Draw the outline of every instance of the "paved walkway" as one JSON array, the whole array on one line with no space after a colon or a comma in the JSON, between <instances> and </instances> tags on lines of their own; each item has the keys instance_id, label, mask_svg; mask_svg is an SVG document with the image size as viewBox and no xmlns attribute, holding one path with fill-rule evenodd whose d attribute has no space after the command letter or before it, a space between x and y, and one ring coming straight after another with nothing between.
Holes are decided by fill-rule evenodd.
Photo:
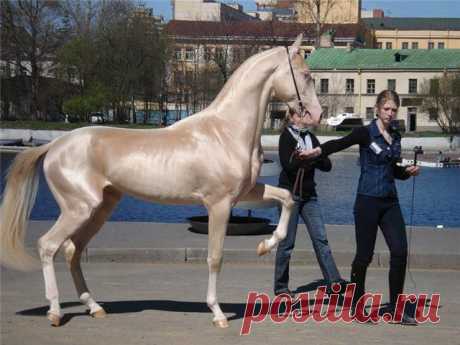
<instances>
[{"instance_id":1,"label":"paved walkway","mask_svg":"<svg viewBox=\"0 0 460 345\"><path fill-rule=\"evenodd\" d=\"M65 324L59 328L51 328L45 316L48 307L44 295L41 271L25 273L6 270L2 270L1 295L1 345L21 345L25 344L44 345L106 344L117 345L171 345L296 344L363 344L384 345L388 344L449 345L458 345L460 337L458 318L460 314L460 297L458 290L460 279L460 270L412 270L416 288L408 278L406 285L407 292L432 294L436 292L441 294L440 322L436 324L426 323L413 328L381 323L377 325L338 322L334 325L328 322L318 323L311 320L303 324L295 324L291 319L281 324L274 324L268 319L261 323L253 325L251 335L240 336L246 299L249 291L272 293L273 267L268 265L244 264L225 264L219 283L219 296L223 310L230 319L230 328L222 330L211 326L211 315L205 303L207 280L207 266L203 264L151 264L95 263L83 265L90 289L107 310L109 316L104 319L93 319L87 315L83 306L79 304L66 265L57 263L57 273ZM291 287L309 290L306 285L316 281L321 275L318 267L296 266L291 269ZM387 269L371 268L368 275L367 290L373 292L387 292ZM342 275L349 276L349 269L341 268Z\"/></svg>"},{"instance_id":2,"label":"paved walkway","mask_svg":"<svg viewBox=\"0 0 460 345\"><path fill-rule=\"evenodd\" d=\"M90 243L83 258L87 262L119 262L128 263L139 262L146 263L150 262L159 263L184 262L205 263L207 254L207 235L198 234L188 231L189 225L184 223L174 224L131 222L108 222ZM437 230L430 228L417 227L412 230L411 257L410 261L411 267L420 268L460 269L460 251L458 245L460 241L460 229L456 228ZM225 253L223 262L241 263L273 264L274 252L262 257L258 257L255 250L258 243L269 235L261 236L227 236L224 243ZM329 243L339 266L348 267L353 259L355 248L354 230L353 226L327 225ZM317 261L304 225L300 224L296 246L293 257L293 262L298 264L317 265ZM37 239L52 226L53 222L45 221L32 221L29 225L26 241L27 246L35 248ZM379 232L374 259L372 265L376 267L387 267L389 258L387 248Z\"/></svg>"}]
</instances>

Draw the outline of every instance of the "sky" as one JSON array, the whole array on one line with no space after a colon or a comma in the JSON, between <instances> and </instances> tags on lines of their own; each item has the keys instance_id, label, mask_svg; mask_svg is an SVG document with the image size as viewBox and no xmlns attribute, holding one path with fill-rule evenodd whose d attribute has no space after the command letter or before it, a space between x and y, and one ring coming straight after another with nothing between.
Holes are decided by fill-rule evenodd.
<instances>
[{"instance_id":1,"label":"sky","mask_svg":"<svg viewBox=\"0 0 460 345\"><path fill-rule=\"evenodd\" d=\"M460 0L396 0L362 0L362 9L368 9L379 8L384 10L386 16L399 17L439 17L460 18ZM171 5L171 0L143 0L149 7L153 7L155 14L163 15L166 20L170 20L172 16ZM255 0L235 0L239 3L243 6L245 11L256 10ZM220 2L236 2L233 0L223 0Z\"/></svg>"}]
</instances>

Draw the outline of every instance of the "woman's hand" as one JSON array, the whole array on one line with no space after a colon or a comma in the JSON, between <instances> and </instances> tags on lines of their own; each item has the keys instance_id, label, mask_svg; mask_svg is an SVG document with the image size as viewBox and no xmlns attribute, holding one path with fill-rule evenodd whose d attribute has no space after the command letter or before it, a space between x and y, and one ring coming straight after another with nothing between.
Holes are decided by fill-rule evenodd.
<instances>
[{"instance_id":1,"label":"woman's hand","mask_svg":"<svg viewBox=\"0 0 460 345\"><path fill-rule=\"evenodd\" d=\"M316 147L316 148L308 150L304 150L299 152L298 157L303 160L306 160L315 158L321 155L322 152L320 147Z\"/></svg>"},{"instance_id":2,"label":"woman's hand","mask_svg":"<svg viewBox=\"0 0 460 345\"><path fill-rule=\"evenodd\" d=\"M420 171L420 167L412 165L405 169L406 173L410 175L411 176L415 176L419 175Z\"/></svg>"}]
</instances>

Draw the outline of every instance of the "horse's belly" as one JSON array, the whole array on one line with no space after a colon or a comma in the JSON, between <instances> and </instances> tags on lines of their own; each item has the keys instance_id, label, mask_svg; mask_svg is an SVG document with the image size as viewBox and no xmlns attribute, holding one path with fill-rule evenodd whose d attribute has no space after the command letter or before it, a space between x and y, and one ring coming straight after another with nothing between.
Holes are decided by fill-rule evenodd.
<instances>
[{"instance_id":1,"label":"horse's belly","mask_svg":"<svg viewBox=\"0 0 460 345\"><path fill-rule=\"evenodd\" d=\"M144 159L136 159L132 157L128 160L119 160L116 165L111 170L108 175L108 180L114 187L123 192L149 201L174 204L190 204L201 203L202 197L198 187L198 178L193 171L186 171L186 167L180 165L162 164L158 161L153 161L149 162Z\"/></svg>"},{"instance_id":2,"label":"horse's belly","mask_svg":"<svg viewBox=\"0 0 460 345\"><path fill-rule=\"evenodd\" d=\"M125 193L150 201L155 202L174 204L192 204L201 202L200 196L193 190L192 186L188 185L183 181L179 181L166 174L142 173L134 172L125 176L118 176L111 181L114 187Z\"/></svg>"}]
</instances>

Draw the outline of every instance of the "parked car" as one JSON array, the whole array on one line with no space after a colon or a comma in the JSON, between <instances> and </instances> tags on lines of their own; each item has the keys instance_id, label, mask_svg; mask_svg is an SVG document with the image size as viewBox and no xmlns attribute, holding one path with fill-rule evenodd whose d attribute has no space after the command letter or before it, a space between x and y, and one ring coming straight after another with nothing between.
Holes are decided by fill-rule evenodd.
<instances>
[{"instance_id":1,"label":"parked car","mask_svg":"<svg viewBox=\"0 0 460 345\"><path fill-rule=\"evenodd\" d=\"M91 123L105 123L104 114L99 112L95 112L97 113L91 113L89 118Z\"/></svg>"},{"instance_id":2,"label":"parked car","mask_svg":"<svg viewBox=\"0 0 460 345\"><path fill-rule=\"evenodd\" d=\"M337 126L341 124L344 120L351 118L352 118L356 115L353 113L348 113L344 112L346 113L341 113L334 116L329 117L327 120L327 124L330 126Z\"/></svg>"}]
</instances>

